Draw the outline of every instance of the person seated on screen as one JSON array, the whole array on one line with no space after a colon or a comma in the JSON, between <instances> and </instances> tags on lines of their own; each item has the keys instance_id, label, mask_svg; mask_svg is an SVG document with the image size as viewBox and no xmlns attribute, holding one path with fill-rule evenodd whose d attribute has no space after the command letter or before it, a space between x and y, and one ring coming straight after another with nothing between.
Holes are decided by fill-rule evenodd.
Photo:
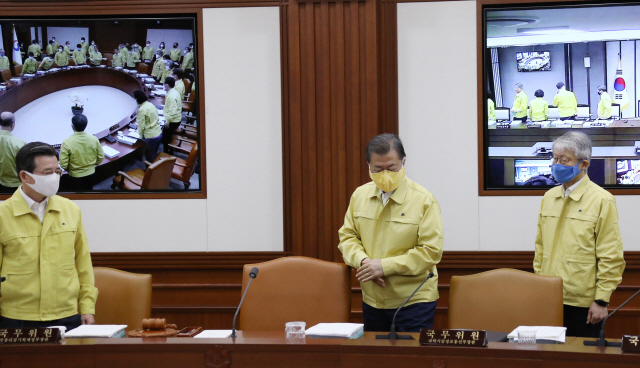
<instances>
[{"instance_id":1,"label":"person seated on screen","mask_svg":"<svg viewBox=\"0 0 640 368\"><path fill-rule=\"evenodd\" d=\"M488 107L487 111L488 119L489 124L496 121L495 109L495 105L494 101L490 98L488 98L487 101Z\"/></svg>"},{"instance_id":2,"label":"person seated on screen","mask_svg":"<svg viewBox=\"0 0 640 368\"><path fill-rule=\"evenodd\" d=\"M126 65L127 69L135 69L136 67L136 63L140 61L140 60L137 53L136 53L133 49L128 52L126 61L127 63Z\"/></svg>"},{"instance_id":3,"label":"person seated on screen","mask_svg":"<svg viewBox=\"0 0 640 368\"><path fill-rule=\"evenodd\" d=\"M93 51L90 58L91 65L96 66L97 66L101 65L102 59L102 55L99 51L97 46L93 45L94 46L90 46L90 50L94 50Z\"/></svg>"},{"instance_id":4,"label":"person seated on screen","mask_svg":"<svg viewBox=\"0 0 640 368\"><path fill-rule=\"evenodd\" d=\"M515 88L516 95L514 101L511 111L513 114L513 118L514 122L518 120L522 122L522 123L526 123L527 119L528 97L523 90L523 83L516 83L514 88Z\"/></svg>"},{"instance_id":5,"label":"person seated on screen","mask_svg":"<svg viewBox=\"0 0 640 368\"><path fill-rule=\"evenodd\" d=\"M37 61L36 61L33 53L29 51L28 58L24 61L21 73L21 75L28 74L33 74L36 72L37 68Z\"/></svg>"},{"instance_id":6,"label":"person seated on screen","mask_svg":"<svg viewBox=\"0 0 640 368\"><path fill-rule=\"evenodd\" d=\"M77 48L73 52L73 58L77 66L78 65L85 65L86 63L86 52L83 52L81 44L77 44Z\"/></svg>"},{"instance_id":7,"label":"person seated on screen","mask_svg":"<svg viewBox=\"0 0 640 368\"><path fill-rule=\"evenodd\" d=\"M167 51L165 47L165 43L164 42L160 42L158 49L158 50L162 51L162 56L166 55L167 53Z\"/></svg>"},{"instance_id":8,"label":"person seated on screen","mask_svg":"<svg viewBox=\"0 0 640 368\"><path fill-rule=\"evenodd\" d=\"M601 85L597 87L598 93L600 95L600 99L598 105L598 119L610 119L612 114L612 102L611 97L608 93L605 85Z\"/></svg>"},{"instance_id":9,"label":"person seated on screen","mask_svg":"<svg viewBox=\"0 0 640 368\"><path fill-rule=\"evenodd\" d=\"M4 250L0 264L0 274L8 276L6 282L2 283L2 298L0 302L0 329L15 328L27 329L54 326L65 326L68 331L83 324L95 324L95 304L98 292L94 285L94 276L88 244L79 207L68 199L56 195L61 174L55 149L46 143L34 142L22 147L17 153L15 170L19 174L21 185L10 198L0 204L0 243Z\"/></svg>"},{"instance_id":10,"label":"person seated on screen","mask_svg":"<svg viewBox=\"0 0 640 368\"><path fill-rule=\"evenodd\" d=\"M541 89L535 90L534 96L537 98L530 102L529 111L529 116L531 117L531 121L535 122L544 121L548 120L549 111L548 107L548 103L544 98L544 93Z\"/></svg>"},{"instance_id":11,"label":"person seated on screen","mask_svg":"<svg viewBox=\"0 0 640 368\"><path fill-rule=\"evenodd\" d=\"M132 50L136 55L137 53L137 58L140 59L141 57L142 51L138 44L136 43L135 42L132 46Z\"/></svg>"},{"instance_id":12,"label":"person seated on screen","mask_svg":"<svg viewBox=\"0 0 640 368\"><path fill-rule=\"evenodd\" d=\"M552 148L553 156L551 171L555 180L563 184L547 191L544 195L540 205L533 268L536 274L561 277L563 281L564 327L567 327L566 336L587 337L599 337L603 321L608 315L607 309L611 296L621 281L625 266L623 254L623 244L619 228L618 210L614 196L590 180L588 173L592 156L592 144L590 138L583 132L571 131L554 140Z\"/></svg>"},{"instance_id":13,"label":"person seated on screen","mask_svg":"<svg viewBox=\"0 0 640 368\"><path fill-rule=\"evenodd\" d=\"M28 53L33 53L34 58L38 59L40 57L41 53L41 48L37 41L36 40L32 40L32 44L28 47Z\"/></svg>"},{"instance_id":14,"label":"person seated on screen","mask_svg":"<svg viewBox=\"0 0 640 368\"><path fill-rule=\"evenodd\" d=\"M45 71L47 71L52 68L53 64L53 60L48 56L45 56L42 60L38 68L38 70Z\"/></svg>"},{"instance_id":15,"label":"person seated on screen","mask_svg":"<svg viewBox=\"0 0 640 368\"><path fill-rule=\"evenodd\" d=\"M153 77L158 81L161 77L164 72L165 68L164 63L164 58L163 60L164 55L162 50L157 50L156 53L156 59L154 63L151 75Z\"/></svg>"},{"instance_id":16,"label":"person seated on screen","mask_svg":"<svg viewBox=\"0 0 640 368\"><path fill-rule=\"evenodd\" d=\"M68 65L69 61L69 57L67 53L63 50L62 46L59 46L58 51L55 55L54 60L55 63L60 67L65 67Z\"/></svg>"},{"instance_id":17,"label":"person seated on screen","mask_svg":"<svg viewBox=\"0 0 640 368\"><path fill-rule=\"evenodd\" d=\"M159 118L158 111L154 105L149 102L146 94L140 90L135 90L133 95L139 105L139 107L136 118L138 126L138 132L141 138L145 143L145 153L147 161L153 162L157 156L159 146L162 141L162 129L159 123Z\"/></svg>"},{"instance_id":18,"label":"person seated on screen","mask_svg":"<svg viewBox=\"0 0 640 368\"><path fill-rule=\"evenodd\" d=\"M184 76L184 72L182 69L178 68L174 68L173 71L173 76L175 80L175 88L179 93L180 97L180 101L184 101L185 89L185 85L183 80Z\"/></svg>"},{"instance_id":19,"label":"person seated on screen","mask_svg":"<svg viewBox=\"0 0 640 368\"><path fill-rule=\"evenodd\" d=\"M170 56L171 60L175 62L179 62L181 55L181 51L178 47L179 45L176 41L173 45L173 47L170 51Z\"/></svg>"},{"instance_id":20,"label":"person seated on screen","mask_svg":"<svg viewBox=\"0 0 640 368\"><path fill-rule=\"evenodd\" d=\"M151 45L151 41L147 41L146 45L143 49L141 58L146 62L147 62L152 60L154 55L154 49Z\"/></svg>"},{"instance_id":21,"label":"person seated on screen","mask_svg":"<svg viewBox=\"0 0 640 368\"><path fill-rule=\"evenodd\" d=\"M557 107L560 115L560 120L573 120L577 114L577 106L578 104L577 99L574 93L570 91L566 90L564 82L558 82L556 85L558 91L552 103L552 105Z\"/></svg>"},{"instance_id":22,"label":"person seated on screen","mask_svg":"<svg viewBox=\"0 0 640 368\"><path fill-rule=\"evenodd\" d=\"M65 139L61 145L59 159L61 168L68 172L69 176L66 181L67 189L74 191L92 190L95 177L95 166L99 165L104 159L104 153L97 137L85 132L88 122L86 115L75 115L71 120L71 126L74 133L70 137Z\"/></svg>"},{"instance_id":23,"label":"person seated on screen","mask_svg":"<svg viewBox=\"0 0 640 368\"><path fill-rule=\"evenodd\" d=\"M9 112L2 112L0 115L0 193L14 193L20 185L20 180L15 169L15 158L20 148L25 145L25 142L11 134L15 127L15 117L13 113Z\"/></svg>"},{"instance_id":24,"label":"person seated on screen","mask_svg":"<svg viewBox=\"0 0 640 368\"><path fill-rule=\"evenodd\" d=\"M9 59L8 58L5 54L5 50L0 48L0 69L9 69L10 67Z\"/></svg>"},{"instance_id":25,"label":"person seated on screen","mask_svg":"<svg viewBox=\"0 0 640 368\"><path fill-rule=\"evenodd\" d=\"M118 48L114 49L114 52L112 60L112 66L115 67L124 67L126 63L126 59L124 55Z\"/></svg>"},{"instance_id":26,"label":"person seated on screen","mask_svg":"<svg viewBox=\"0 0 640 368\"><path fill-rule=\"evenodd\" d=\"M80 42L81 50L86 57L88 50L88 45L86 41L85 37L82 37Z\"/></svg>"},{"instance_id":27,"label":"person seated on screen","mask_svg":"<svg viewBox=\"0 0 640 368\"><path fill-rule=\"evenodd\" d=\"M50 40L48 45L46 47L46 54L52 57L54 56L57 49L54 44L53 41Z\"/></svg>"},{"instance_id":28,"label":"person seated on screen","mask_svg":"<svg viewBox=\"0 0 640 368\"><path fill-rule=\"evenodd\" d=\"M67 41L64 47L64 52L66 53L68 58L71 58L73 54L73 52L71 48L71 45L69 41Z\"/></svg>"},{"instance_id":29,"label":"person seated on screen","mask_svg":"<svg viewBox=\"0 0 640 368\"><path fill-rule=\"evenodd\" d=\"M194 61L194 57L193 50L189 47L185 48L185 53L182 64L182 69L186 70L185 71L189 70L193 68Z\"/></svg>"},{"instance_id":30,"label":"person seated on screen","mask_svg":"<svg viewBox=\"0 0 640 368\"><path fill-rule=\"evenodd\" d=\"M182 99L180 96L179 92L176 88L177 82L173 77L169 76L165 79L164 88L167 93L165 97L164 116L166 120L165 128L163 132L163 151L167 153L171 153L168 145L171 141L174 134L180 125L182 118Z\"/></svg>"}]
</instances>

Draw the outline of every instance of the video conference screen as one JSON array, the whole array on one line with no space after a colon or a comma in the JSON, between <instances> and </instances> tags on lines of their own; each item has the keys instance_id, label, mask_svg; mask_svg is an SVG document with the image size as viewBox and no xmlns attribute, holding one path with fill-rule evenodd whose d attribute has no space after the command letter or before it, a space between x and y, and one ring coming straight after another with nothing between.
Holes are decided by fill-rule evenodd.
<instances>
[{"instance_id":1,"label":"video conference screen","mask_svg":"<svg viewBox=\"0 0 640 368\"><path fill-rule=\"evenodd\" d=\"M43 18L0 18L0 41L8 62L8 68L3 69L0 90L0 111L14 112L15 124L11 134L26 143L40 141L51 145L58 151L61 170L60 193L118 193L169 192L184 193L201 191L200 163L204 153L199 151L200 133L198 85L196 14L176 16L145 15L121 17L76 16ZM72 122L75 115L86 116L86 126L80 119L78 125ZM15 187L4 192L11 194ZM6 66L0 62L0 70Z\"/></svg>"},{"instance_id":2,"label":"video conference screen","mask_svg":"<svg viewBox=\"0 0 640 368\"><path fill-rule=\"evenodd\" d=\"M551 160L545 159L537 159L535 160L515 160L515 171L514 169L515 177L514 179L515 185L524 186L544 186L551 187L559 184L553 177L551 171Z\"/></svg>"},{"instance_id":3,"label":"video conference screen","mask_svg":"<svg viewBox=\"0 0 640 368\"><path fill-rule=\"evenodd\" d=\"M533 5L507 4L483 5L483 101L485 108L483 125L484 161L484 190L519 189L535 189L536 178L552 183L556 181L546 166L536 166L535 162L547 162L551 157L552 142L565 133L576 130L589 134L593 145L592 160L598 161L596 171L589 170L589 174L597 172L604 188L640 188L631 166L623 173L615 169L624 161L632 165L634 156L640 158L636 151L636 141L640 141L640 86L636 81L640 72L640 59L637 55L640 46L640 2L619 4L600 2L586 2L575 4L548 4Z\"/></svg>"}]
</instances>

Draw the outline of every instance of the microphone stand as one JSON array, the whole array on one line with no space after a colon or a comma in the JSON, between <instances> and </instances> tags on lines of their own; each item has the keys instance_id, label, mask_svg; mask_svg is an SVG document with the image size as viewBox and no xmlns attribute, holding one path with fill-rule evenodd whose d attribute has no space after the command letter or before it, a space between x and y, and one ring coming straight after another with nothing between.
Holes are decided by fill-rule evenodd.
<instances>
[{"instance_id":1,"label":"microphone stand","mask_svg":"<svg viewBox=\"0 0 640 368\"><path fill-rule=\"evenodd\" d=\"M602 346L621 347L623 343L619 342L608 342L605 338L605 329L604 331L606 321L616 312L622 307L626 304L632 299L640 293L640 290L639 290L629 298L617 308L606 317L603 322L600 333L600 336L598 340L586 340L582 342L586 346Z\"/></svg>"},{"instance_id":2,"label":"microphone stand","mask_svg":"<svg viewBox=\"0 0 640 368\"><path fill-rule=\"evenodd\" d=\"M376 339L402 340L413 340L414 338L410 335L398 335L396 332L395 320L398 313L400 309L404 307L405 305L413 296L423 285L427 280L435 275L431 272L423 281L405 301L396 311L393 317L392 322L390 329L390 333L382 335L376 335Z\"/></svg>"},{"instance_id":3,"label":"microphone stand","mask_svg":"<svg viewBox=\"0 0 640 368\"><path fill-rule=\"evenodd\" d=\"M250 278L244 293L234 316L232 327L232 332L230 336L228 337L235 338L236 338L236 320L242 304L249 288L252 280L256 277L258 272L258 267L253 267L250 273Z\"/></svg>"}]
</instances>

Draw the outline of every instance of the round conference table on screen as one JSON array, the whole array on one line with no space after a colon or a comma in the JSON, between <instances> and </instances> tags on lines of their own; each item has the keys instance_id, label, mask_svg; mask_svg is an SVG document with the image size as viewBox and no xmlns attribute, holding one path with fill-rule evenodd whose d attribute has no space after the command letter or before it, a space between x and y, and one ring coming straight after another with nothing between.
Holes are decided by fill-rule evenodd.
<instances>
[{"instance_id":1,"label":"round conference table on screen","mask_svg":"<svg viewBox=\"0 0 640 368\"><path fill-rule=\"evenodd\" d=\"M68 96L73 92L83 93L88 97L84 113L88 118L89 122L86 132L100 138L100 143L119 151L120 155L112 159L106 157L96 171L97 179L102 180L122 169L127 162L141 158L143 142L138 140L133 146L118 142L110 143L104 137L109 134L117 139L117 131L123 129L134 120L138 106L132 96L133 91L141 90L150 95L150 91L141 80L126 72L110 68L91 67L63 70L30 79L22 79L16 82L9 82L6 90L0 91L0 111L8 111L16 113L16 127L13 134L26 142L43 141L59 148L63 140L72 135L71 123L72 113L71 109L72 103ZM164 103L162 99L153 99L151 103Z\"/></svg>"}]
</instances>

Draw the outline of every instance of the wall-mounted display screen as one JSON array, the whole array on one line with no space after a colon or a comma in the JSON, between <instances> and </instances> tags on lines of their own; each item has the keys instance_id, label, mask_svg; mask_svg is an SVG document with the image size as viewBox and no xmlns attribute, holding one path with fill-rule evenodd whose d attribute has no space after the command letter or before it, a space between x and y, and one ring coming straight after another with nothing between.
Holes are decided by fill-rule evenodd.
<instances>
[{"instance_id":1,"label":"wall-mounted display screen","mask_svg":"<svg viewBox=\"0 0 640 368\"><path fill-rule=\"evenodd\" d=\"M0 19L4 55L0 56L3 81L0 90L0 111L13 112L16 124L10 133L24 143L43 142L51 145L57 150L62 171L60 193L202 192L201 163L204 154L199 148L202 136L199 112L196 28L196 14L175 16L144 15L123 17L65 17ZM4 193L13 193L20 182L4 171L0 176Z\"/></svg>"},{"instance_id":2,"label":"wall-mounted display screen","mask_svg":"<svg viewBox=\"0 0 640 368\"><path fill-rule=\"evenodd\" d=\"M612 3L588 3L552 5L546 4L482 4L483 39L483 86L482 103L485 107L482 122L483 160L481 186L485 191L534 189L526 182L537 176L532 167L526 166L527 160L549 160L549 149L556 138L569 131L578 130L590 136L593 145L592 158L598 161L597 170L589 170L590 175L597 173L598 179L605 188L627 188L636 184L627 172L621 177L616 168L617 163L637 157L635 142L640 140L640 83L636 83L640 73L640 26L637 21L640 16L640 3L610 4ZM509 110L509 119L498 119L498 111ZM516 160L515 172L510 171ZM532 71L546 71L543 73L528 73Z\"/></svg>"},{"instance_id":3,"label":"wall-mounted display screen","mask_svg":"<svg viewBox=\"0 0 640 368\"><path fill-rule=\"evenodd\" d=\"M519 72L546 71L551 70L551 63L550 52L548 51L539 52L535 51L529 52L517 52L516 55L517 68Z\"/></svg>"}]
</instances>

